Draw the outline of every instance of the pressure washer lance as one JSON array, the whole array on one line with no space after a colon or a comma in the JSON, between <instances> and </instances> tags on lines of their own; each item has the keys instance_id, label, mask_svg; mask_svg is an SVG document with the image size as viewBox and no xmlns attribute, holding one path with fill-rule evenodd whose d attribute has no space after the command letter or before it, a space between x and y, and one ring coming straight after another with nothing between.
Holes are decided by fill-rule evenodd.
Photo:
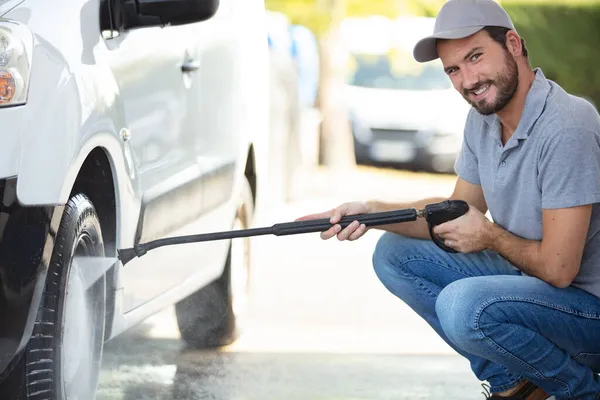
<instances>
[{"instance_id":1,"label":"pressure washer lance","mask_svg":"<svg viewBox=\"0 0 600 400\"><path fill-rule=\"evenodd\" d=\"M143 256L149 251L163 246L247 237L272 234L278 236L308 233L321 232L328 230L335 225L330 223L330 218L318 219L280 223L267 227L199 234L174 237L160 239L136 245L132 248L118 250L118 257L124 266L134 258ZM428 223L429 231L431 238L439 247L448 252L457 253L454 249L448 247L433 234L433 227L464 215L469 209L467 203L461 200L446 200L439 203L430 204L420 211L413 208L371 213L344 216L338 223L343 229L355 221L364 224L368 227L414 221L418 218L425 218Z\"/></svg>"},{"instance_id":2,"label":"pressure washer lance","mask_svg":"<svg viewBox=\"0 0 600 400\"><path fill-rule=\"evenodd\" d=\"M278 236L326 231L335 225L330 223L330 218L319 219L281 223L268 227L182 236L160 239L136 245L132 248L118 250L118 258L112 257L75 256L72 263L77 264L79 272L86 285L90 286L103 276L119 260L125 265L134 258L144 256L148 251L162 246L237 238L273 234ZM433 230L435 226L459 217L465 214L469 208L466 202L459 200L448 200L438 203L430 204L420 211L412 208L391 211L343 216L338 224L345 228L354 221L358 221L368 227L414 221L418 218L425 218L428 224L430 236L436 245L447 252L456 253L454 249L448 247L434 235Z\"/></svg>"}]
</instances>

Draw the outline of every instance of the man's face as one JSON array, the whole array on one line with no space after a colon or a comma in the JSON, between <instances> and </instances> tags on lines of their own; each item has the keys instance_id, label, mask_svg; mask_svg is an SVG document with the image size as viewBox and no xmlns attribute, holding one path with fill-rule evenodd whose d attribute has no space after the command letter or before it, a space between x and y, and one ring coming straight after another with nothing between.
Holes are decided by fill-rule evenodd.
<instances>
[{"instance_id":1,"label":"man's face","mask_svg":"<svg viewBox=\"0 0 600 400\"><path fill-rule=\"evenodd\" d=\"M501 110L509 103L518 88L518 68L514 57L498 43L493 40L484 30L464 39L438 41L438 53L445 69L455 88L465 99L471 105L483 115L493 114Z\"/></svg>"}]
</instances>

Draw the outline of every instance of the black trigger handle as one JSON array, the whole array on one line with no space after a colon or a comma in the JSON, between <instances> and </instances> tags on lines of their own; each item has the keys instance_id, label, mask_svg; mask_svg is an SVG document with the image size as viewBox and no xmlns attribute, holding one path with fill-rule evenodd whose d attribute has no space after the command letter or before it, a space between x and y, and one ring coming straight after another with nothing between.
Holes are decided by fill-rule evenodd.
<instances>
[{"instance_id":1,"label":"black trigger handle","mask_svg":"<svg viewBox=\"0 0 600 400\"><path fill-rule=\"evenodd\" d=\"M422 214L425 218L428 224L429 233L431 238L436 245L447 252L454 253L458 253L458 251L447 246L434 234L433 229L436 226L459 217L467 213L469 209L468 204L462 200L446 200L441 202L427 205L422 211Z\"/></svg>"}]
</instances>

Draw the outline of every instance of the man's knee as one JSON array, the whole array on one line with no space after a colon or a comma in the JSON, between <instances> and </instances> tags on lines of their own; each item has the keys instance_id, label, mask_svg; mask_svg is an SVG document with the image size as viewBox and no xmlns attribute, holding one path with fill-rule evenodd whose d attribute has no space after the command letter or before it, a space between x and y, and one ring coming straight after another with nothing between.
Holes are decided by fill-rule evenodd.
<instances>
[{"instance_id":1,"label":"man's knee","mask_svg":"<svg viewBox=\"0 0 600 400\"><path fill-rule=\"evenodd\" d=\"M390 276L397 276L399 270L403 269L406 261L419 256L426 250L422 248L426 245L425 241L404 236L389 232L385 232L379 239L373 252L372 261L375 272L378 278L385 284L389 280Z\"/></svg>"},{"instance_id":2,"label":"man's knee","mask_svg":"<svg viewBox=\"0 0 600 400\"><path fill-rule=\"evenodd\" d=\"M406 249L405 245L407 238L390 232L384 232L377 242L372 257L372 261L374 269L378 277L382 280L382 276L388 275L390 266L396 264L398 259L398 256L405 253Z\"/></svg>"},{"instance_id":3,"label":"man's knee","mask_svg":"<svg viewBox=\"0 0 600 400\"><path fill-rule=\"evenodd\" d=\"M481 315L482 307L485 307L492 299L487 289L488 277L470 277L455 281L446 286L439 294L435 306L435 310L443 330L449 339L455 344L463 349L468 350L471 345L479 340L479 319Z\"/></svg>"}]
</instances>

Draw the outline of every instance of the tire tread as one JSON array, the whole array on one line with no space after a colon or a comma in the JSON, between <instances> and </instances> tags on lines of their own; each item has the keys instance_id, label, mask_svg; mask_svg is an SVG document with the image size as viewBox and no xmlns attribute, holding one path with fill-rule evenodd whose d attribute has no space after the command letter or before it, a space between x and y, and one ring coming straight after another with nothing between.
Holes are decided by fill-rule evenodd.
<instances>
[{"instance_id":1,"label":"tire tread","mask_svg":"<svg viewBox=\"0 0 600 400\"><path fill-rule=\"evenodd\" d=\"M55 364L56 356L55 351L56 345L57 323L61 285L64 271L63 262L70 254L71 249L67 247L90 215L98 220L94 208L87 196L79 193L70 199L65 206L56 237L53 253L49 264L44 288L29 342L20 360L11 373L11 390L15 391L11 400L56 400L56 379ZM97 235L102 239L100 230ZM77 217L75 226L72 224Z\"/></svg>"}]
</instances>

